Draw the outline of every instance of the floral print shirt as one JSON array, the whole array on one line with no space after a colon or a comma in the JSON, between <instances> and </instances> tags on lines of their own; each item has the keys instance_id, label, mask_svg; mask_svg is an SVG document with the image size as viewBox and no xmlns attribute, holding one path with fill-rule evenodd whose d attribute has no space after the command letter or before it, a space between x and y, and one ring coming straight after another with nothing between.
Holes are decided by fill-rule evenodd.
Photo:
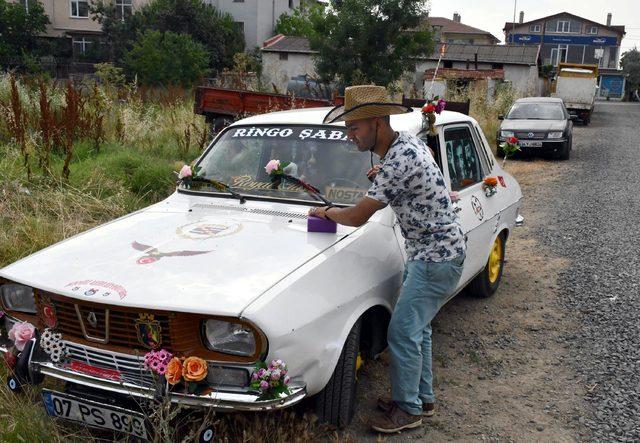
<instances>
[{"instance_id":1,"label":"floral print shirt","mask_svg":"<svg viewBox=\"0 0 640 443\"><path fill-rule=\"evenodd\" d=\"M384 157L381 167L368 191L367 196L391 206L397 216L405 242L408 260L418 260L434 262L450 261L466 252L466 239L461 227L458 215L454 212L451 200L441 172L425 143L409 133L401 132Z\"/></svg>"}]
</instances>

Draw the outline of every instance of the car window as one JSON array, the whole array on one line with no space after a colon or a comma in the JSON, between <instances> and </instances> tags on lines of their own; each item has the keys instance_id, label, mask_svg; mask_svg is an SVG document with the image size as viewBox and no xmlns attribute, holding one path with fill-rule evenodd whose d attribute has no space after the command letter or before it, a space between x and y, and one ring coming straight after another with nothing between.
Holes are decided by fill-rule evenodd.
<instances>
[{"instance_id":1,"label":"car window","mask_svg":"<svg viewBox=\"0 0 640 443\"><path fill-rule=\"evenodd\" d=\"M486 142L486 141L482 135L482 132L480 128L474 124L473 126L474 132L476 137L478 150L480 154L480 158L482 162L483 169L486 171L490 171L493 164L490 159L488 152L488 148Z\"/></svg>"},{"instance_id":2,"label":"car window","mask_svg":"<svg viewBox=\"0 0 640 443\"><path fill-rule=\"evenodd\" d=\"M562 120L565 118L561 103L549 103L515 102L506 117L506 119L524 119L547 120Z\"/></svg>"},{"instance_id":3,"label":"car window","mask_svg":"<svg viewBox=\"0 0 640 443\"><path fill-rule=\"evenodd\" d=\"M442 162L440 150L440 145L439 140L437 135L433 136L429 135L426 131L423 131L418 134L418 138L424 142L431 150L435 160L440 170L442 171Z\"/></svg>"},{"instance_id":4,"label":"car window","mask_svg":"<svg viewBox=\"0 0 640 443\"><path fill-rule=\"evenodd\" d=\"M451 185L451 190L458 191L481 181L483 177L481 162L478 156L473 138L469 126L458 126L460 127L445 128L444 136L449 174Z\"/></svg>"},{"instance_id":5,"label":"car window","mask_svg":"<svg viewBox=\"0 0 640 443\"><path fill-rule=\"evenodd\" d=\"M363 197L371 184L366 177L366 172L370 167L369 155L360 153L352 142L348 141L345 128L328 126L284 125L258 125L254 126L236 126L228 128L205 153L197 165L202 168L200 173L203 177L227 183L236 191L245 195L288 200L316 201L301 186L290 181L273 181L264 168L272 159L288 164L283 172L305 181L320 190L328 199L341 204L354 204ZM194 184L198 191L219 193L213 186Z\"/></svg>"}]
</instances>

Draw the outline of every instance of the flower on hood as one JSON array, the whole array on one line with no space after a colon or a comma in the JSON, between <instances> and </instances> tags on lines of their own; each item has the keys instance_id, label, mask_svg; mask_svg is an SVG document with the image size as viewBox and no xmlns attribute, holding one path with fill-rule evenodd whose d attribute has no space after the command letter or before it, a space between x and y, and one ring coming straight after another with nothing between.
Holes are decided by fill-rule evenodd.
<instances>
[{"instance_id":1,"label":"flower on hood","mask_svg":"<svg viewBox=\"0 0 640 443\"><path fill-rule=\"evenodd\" d=\"M423 113L431 113L436 111L436 107L433 104L429 103L423 107L422 110Z\"/></svg>"},{"instance_id":2,"label":"flower on hood","mask_svg":"<svg viewBox=\"0 0 640 443\"><path fill-rule=\"evenodd\" d=\"M9 338L13 341L15 346L19 351L23 350L27 342L33 338L35 334L35 327L31 323L25 322L20 323L15 323L9 332Z\"/></svg>"}]
</instances>

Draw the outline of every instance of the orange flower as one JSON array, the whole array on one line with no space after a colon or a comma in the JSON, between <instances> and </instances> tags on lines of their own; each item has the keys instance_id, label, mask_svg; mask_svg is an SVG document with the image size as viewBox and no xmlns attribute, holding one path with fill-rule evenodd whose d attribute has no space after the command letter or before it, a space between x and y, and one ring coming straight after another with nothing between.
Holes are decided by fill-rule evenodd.
<instances>
[{"instance_id":1,"label":"orange flower","mask_svg":"<svg viewBox=\"0 0 640 443\"><path fill-rule=\"evenodd\" d=\"M498 179L495 177L489 176L484 179L484 184L487 186L494 187L498 185Z\"/></svg>"},{"instance_id":2,"label":"orange flower","mask_svg":"<svg viewBox=\"0 0 640 443\"><path fill-rule=\"evenodd\" d=\"M167 370L165 376L169 384L174 385L180 382L183 374L182 366L182 362L178 358L174 357L169 362L167 366Z\"/></svg>"},{"instance_id":3,"label":"orange flower","mask_svg":"<svg viewBox=\"0 0 640 443\"><path fill-rule=\"evenodd\" d=\"M185 380L191 382L198 382L202 380L207 376L208 368L207 363L202 359L198 357L189 357L184 360L182 371Z\"/></svg>"}]
</instances>

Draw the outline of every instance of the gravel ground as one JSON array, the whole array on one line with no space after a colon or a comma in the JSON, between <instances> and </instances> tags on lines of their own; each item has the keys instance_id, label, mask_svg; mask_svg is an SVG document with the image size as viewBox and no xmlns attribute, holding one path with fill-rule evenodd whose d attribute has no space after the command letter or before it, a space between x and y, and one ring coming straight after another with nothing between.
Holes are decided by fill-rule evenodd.
<instances>
[{"instance_id":1,"label":"gravel ground","mask_svg":"<svg viewBox=\"0 0 640 443\"><path fill-rule=\"evenodd\" d=\"M547 225L540 225L537 237L556 254L570 260L570 266L559 275L560 298L567 310L573 312L580 328L564 337L575 370L586 386L584 397L594 407L580 416L580 422L590 428L593 441L640 441L640 310L640 230L638 226L640 214L640 104L598 103L590 126L576 128L572 156L570 173L550 185L549 192L556 196L548 210L551 217Z\"/></svg>"}]
</instances>

